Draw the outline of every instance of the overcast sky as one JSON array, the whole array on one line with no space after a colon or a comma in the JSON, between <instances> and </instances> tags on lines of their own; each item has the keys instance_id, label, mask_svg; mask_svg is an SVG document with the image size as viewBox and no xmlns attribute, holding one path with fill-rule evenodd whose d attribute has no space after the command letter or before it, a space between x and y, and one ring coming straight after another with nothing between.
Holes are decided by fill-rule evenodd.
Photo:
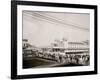
<instances>
[{"instance_id":1,"label":"overcast sky","mask_svg":"<svg viewBox=\"0 0 100 80\"><path fill-rule=\"evenodd\" d=\"M46 12L41 12L27 11L23 11L23 39L28 39L30 44L37 46L49 46L51 42L52 43L53 43L55 39L62 40L60 39L65 38L69 40L67 41L73 41L71 42L75 41L79 42L80 41L89 40L89 35L90 31L89 33L90 27L90 16L89 14L85 14L71 13L62 13Z\"/></svg>"}]
</instances>

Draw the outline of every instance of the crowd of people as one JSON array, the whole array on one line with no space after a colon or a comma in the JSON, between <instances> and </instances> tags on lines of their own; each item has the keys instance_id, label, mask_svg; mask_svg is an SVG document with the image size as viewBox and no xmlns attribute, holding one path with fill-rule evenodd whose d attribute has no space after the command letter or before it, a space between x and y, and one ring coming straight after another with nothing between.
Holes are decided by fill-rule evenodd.
<instances>
[{"instance_id":1,"label":"crowd of people","mask_svg":"<svg viewBox=\"0 0 100 80\"><path fill-rule=\"evenodd\" d=\"M31 50L30 55L31 53L32 57L36 57L50 60L55 61L59 63L64 63L68 64L72 63L77 64L88 65L89 63L89 59L90 59L89 55L84 54L86 55L83 54L85 53L76 54L78 53L70 53L70 54L58 52L43 52L35 51ZM28 52L28 54L29 54L29 53Z\"/></svg>"}]
</instances>

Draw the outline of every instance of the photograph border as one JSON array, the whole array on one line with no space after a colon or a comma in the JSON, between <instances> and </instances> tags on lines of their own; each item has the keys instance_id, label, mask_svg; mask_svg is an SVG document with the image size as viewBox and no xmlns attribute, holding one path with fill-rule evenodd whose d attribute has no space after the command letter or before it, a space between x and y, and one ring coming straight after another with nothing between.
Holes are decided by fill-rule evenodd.
<instances>
[{"instance_id":1,"label":"photograph border","mask_svg":"<svg viewBox=\"0 0 100 80\"><path fill-rule=\"evenodd\" d=\"M58 3L42 2L25 1L24 1L11 1L11 79L17 79L32 78L37 78L48 77L52 77L67 76L71 76L80 75L84 75L97 74L97 5L93 5L77 4L72 4ZM94 54L95 52L94 57L94 71L90 71L76 72L68 72L56 73L40 74L34 74L22 75L18 75L17 72L17 52L18 54L17 49L17 35L18 37L17 32L17 6L19 5L28 5L26 6L30 5L33 6L31 5L36 6L34 5L38 6L53 7L57 7L70 8L74 8L89 9L93 9L94 11Z\"/></svg>"}]
</instances>

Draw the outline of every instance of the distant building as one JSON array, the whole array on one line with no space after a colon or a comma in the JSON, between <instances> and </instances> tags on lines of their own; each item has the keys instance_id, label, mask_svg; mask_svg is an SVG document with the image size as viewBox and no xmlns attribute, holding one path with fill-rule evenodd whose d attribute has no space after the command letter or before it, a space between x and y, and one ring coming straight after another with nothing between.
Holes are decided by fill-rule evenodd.
<instances>
[{"instance_id":1,"label":"distant building","mask_svg":"<svg viewBox=\"0 0 100 80\"><path fill-rule=\"evenodd\" d=\"M67 48L68 47L68 43L67 39L62 38L64 39L60 40L55 40L55 42L50 45L54 48Z\"/></svg>"},{"instance_id":2,"label":"distant building","mask_svg":"<svg viewBox=\"0 0 100 80\"><path fill-rule=\"evenodd\" d=\"M89 52L89 44L87 44L84 42L68 42L68 47L66 51L67 52Z\"/></svg>"},{"instance_id":3,"label":"distant building","mask_svg":"<svg viewBox=\"0 0 100 80\"><path fill-rule=\"evenodd\" d=\"M23 39L22 41L22 45L23 49L26 49L28 46L28 40L27 39Z\"/></svg>"},{"instance_id":4,"label":"distant building","mask_svg":"<svg viewBox=\"0 0 100 80\"><path fill-rule=\"evenodd\" d=\"M68 48L74 49L72 48L76 49L80 49L89 48L89 45L84 42L68 42Z\"/></svg>"},{"instance_id":5,"label":"distant building","mask_svg":"<svg viewBox=\"0 0 100 80\"><path fill-rule=\"evenodd\" d=\"M42 50L44 51L48 51L51 52L49 51L54 52L68 52L66 53L73 52L89 52L89 41L87 40L88 41L76 42L68 42L68 40L63 38L62 40L55 40L55 42L50 45L52 46L46 47Z\"/></svg>"}]
</instances>

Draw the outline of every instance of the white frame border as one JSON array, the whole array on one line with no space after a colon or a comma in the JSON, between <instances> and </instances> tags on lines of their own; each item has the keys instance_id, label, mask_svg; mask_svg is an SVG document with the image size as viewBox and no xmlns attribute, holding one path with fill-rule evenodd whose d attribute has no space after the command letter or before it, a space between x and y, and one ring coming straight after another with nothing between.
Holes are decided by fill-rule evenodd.
<instances>
[{"instance_id":1,"label":"white frame border","mask_svg":"<svg viewBox=\"0 0 100 80\"><path fill-rule=\"evenodd\" d=\"M17 22L17 53L18 51L17 56L17 74L20 75L39 74L55 73L60 73L64 72L62 73L67 72L65 73L70 72L74 72L89 71L94 71L94 42L93 44L94 40L94 10L90 9L72 8L66 8L68 7L64 8L58 7L54 7L38 6L29 6L21 5L17 5L17 17L18 15L17 19L18 17ZM90 15L90 66L70 67L65 67L61 68L61 67L48 68L44 68L30 69L22 69L22 53L21 55L22 51L22 10L26 10L37 11L44 11L59 12L68 12L83 13L89 13Z\"/></svg>"}]
</instances>

